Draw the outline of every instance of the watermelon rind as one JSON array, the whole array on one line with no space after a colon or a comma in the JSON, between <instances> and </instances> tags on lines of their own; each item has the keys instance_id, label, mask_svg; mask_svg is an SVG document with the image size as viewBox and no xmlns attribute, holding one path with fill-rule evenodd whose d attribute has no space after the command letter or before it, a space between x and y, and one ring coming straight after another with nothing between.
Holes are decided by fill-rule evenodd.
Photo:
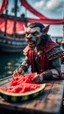
<instances>
[{"instance_id":1,"label":"watermelon rind","mask_svg":"<svg viewBox=\"0 0 64 114\"><path fill-rule=\"evenodd\" d=\"M0 96L6 100L6 101L13 102L15 103L24 101L35 98L37 96L41 94L42 94L42 93L44 90L46 84L39 84L42 86L36 90L30 91L31 92L27 92L20 94L16 93L12 93L6 92L2 90L0 90Z\"/></svg>"}]
</instances>

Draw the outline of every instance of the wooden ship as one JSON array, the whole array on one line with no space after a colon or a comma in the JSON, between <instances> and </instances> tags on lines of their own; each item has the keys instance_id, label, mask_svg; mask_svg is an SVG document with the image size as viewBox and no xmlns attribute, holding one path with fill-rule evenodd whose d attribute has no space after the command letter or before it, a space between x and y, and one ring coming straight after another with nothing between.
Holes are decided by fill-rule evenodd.
<instances>
[{"instance_id":1,"label":"wooden ship","mask_svg":"<svg viewBox=\"0 0 64 114\"><path fill-rule=\"evenodd\" d=\"M3 26L0 28L0 51L7 52L22 52L25 47L27 44L25 40L24 30L23 26L24 28L24 26L27 22L26 18L23 17L23 15L22 13L22 17L17 17L17 4L18 0L15 0L14 6L15 4L15 6L13 10L14 10L14 16L8 15L8 0L7 2L7 6L5 12L5 14L0 14L0 19L1 23L0 21L0 26ZM16 27L19 27L19 30L17 30L18 28ZM3 25L4 22L4 26L1 25ZM5 1L6 3L6 0Z\"/></svg>"},{"instance_id":2,"label":"wooden ship","mask_svg":"<svg viewBox=\"0 0 64 114\"><path fill-rule=\"evenodd\" d=\"M45 24L50 24L54 25L55 23L55 25L59 24L63 24L64 23L64 19L50 19L45 16L39 12L37 11L30 5L29 4L27 1L28 0L19 0L21 3L21 6L25 7L26 10L28 10L36 16L39 18L28 18L24 16L26 15L22 14L22 17L17 17L17 11L18 5L17 7L18 0L15 0L14 0L15 4L14 7L15 5L14 10L14 14L15 14L14 16L8 15L8 4L9 0L2 0L2 5L0 9L0 51L9 52L22 52L24 48L25 48L27 44L25 40L25 33L24 26L28 25L27 24L27 23L38 22ZM5 14L3 14L3 11L5 11Z\"/></svg>"}]
</instances>

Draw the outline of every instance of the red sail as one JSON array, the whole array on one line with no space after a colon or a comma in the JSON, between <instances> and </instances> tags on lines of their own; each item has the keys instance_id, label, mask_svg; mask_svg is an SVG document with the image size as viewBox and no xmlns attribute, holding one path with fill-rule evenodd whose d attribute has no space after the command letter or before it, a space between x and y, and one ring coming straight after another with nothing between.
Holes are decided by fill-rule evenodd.
<instances>
[{"instance_id":1,"label":"red sail","mask_svg":"<svg viewBox=\"0 0 64 114\"><path fill-rule=\"evenodd\" d=\"M2 0L2 5L0 7L0 14L6 9L8 2L8 0Z\"/></svg>"},{"instance_id":2,"label":"red sail","mask_svg":"<svg viewBox=\"0 0 64 114\"><path fill-rule=\"evenodd\" d=\"M30 22L40 22L44 24L54 24L52 25L56 24L54 25L60 24L64 24L64 19L50 19L46 17L37 11L32 7L30 6L26 0L20 0L22 5L28 10L34 14L35 15L39 17L41 19L32 19L32 18L27 20Z\"/></svg>"},{"instance_id":3,"label":"red sail","mask_svg":"<svg viewBox=\"0 0 64 114\"><path fill-rule=\"evenodd\" d=\"M36 19L28 18L28 22L32 23L33 22L39 22L43 24L47 24L56 25L64 24L64 19Z\"/></svg>"},{"instance_id":4,"label":"red sail","mask_svg":"<svg viewBox=\"0 0 64 114\"><path fill-rule=\"evenodd\" d=\"M48 19L36 19L28 18L28 22L32 23L33 22L39 22L45 24L57 24L55 25L59 24L63 24L64 22L64 20L58 19L60 20L56 20L50 19L52 20ZM7 28L6 33L11 35L12 34L15 32L13 31L14 25L14 20L12 19L8 19L7 22ZM25 32L24 29L24 25L27 23L24 21L16 21L16 32L23 31L21 32ZM0 18L0 30L3 32L5 32L5 19L4 18Z\"/></svg>"},{"instance_id":5,"label":"red sail","mask_svg":"<svg viewBox=\"0 0 64 114\"><path fill-rule=\"evenodd\" d=\"M7 22L7 28L6 33L11 35L12 34L15 32L13 31L14 25L14 20L12 20L8 19ZM24 26L26 23L22 21L23 22L17 21L16 24L16 32L22 31L23 33L24 31ZM4 18L0 18L0 30L3 32L5 32L5 19Z\"/></svg>"},{"instance_id":6,"label":"red sail","mask_svg":"<svg viewBox=\"0 0 64 114\"><path fill-rule=\"evenodd\" d=\"M48 18L37 11L32 7L28 4L26 0L20 0L21 4L22 5L31 12L35 15L43 19L47 19Z\"/></svg>"}]
</instances>

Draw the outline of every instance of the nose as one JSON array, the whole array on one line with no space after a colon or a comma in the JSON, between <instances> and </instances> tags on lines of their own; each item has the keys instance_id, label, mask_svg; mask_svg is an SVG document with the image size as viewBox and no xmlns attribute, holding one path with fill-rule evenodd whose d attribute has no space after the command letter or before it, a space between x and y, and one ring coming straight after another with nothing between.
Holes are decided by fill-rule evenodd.
<instances>
[{"instance_id":1,"label":"nose","mask_svg":"<svg viewBox=\"0 0 64 114\"><path fill-rule=\"evenodd\" d=\"M31 41L32 37L26 37L26 41L29 42L27 41Z\"/></svg>"},{"instance_id":2,"label":"nose","mask_svg":"<svg viewBox=\"0 0 64 114\"><path fill-rule=\"evenodd\" d=\"M26 35L27 38L31 38L32 36L32 34L30 34Z\"/></svg>"}]
</instances>

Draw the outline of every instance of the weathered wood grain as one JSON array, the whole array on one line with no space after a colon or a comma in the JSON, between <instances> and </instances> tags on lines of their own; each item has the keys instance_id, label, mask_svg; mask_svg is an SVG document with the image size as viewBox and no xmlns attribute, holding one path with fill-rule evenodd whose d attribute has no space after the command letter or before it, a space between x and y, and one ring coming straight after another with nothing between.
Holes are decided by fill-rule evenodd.
<instances>
[{"instance_id":1,"label":"weathered wood grain","mask_svg":"<svg viewBox=\"0 0 64 114\"><path fill-rule=\"evenodd\" d=\"M52 85L50 92L49 90L49 94L48 94L46 99L42 99L40 103L34 108L37 110L43 111L41 112L44 114L44 113L55 114L59 114L61 112L61 108L63 95L63 85L62 87L63 83L64 82L57 82L53 84L53 87ZM38 110L38 105L40 107ZM43 106L43 104L44 104L44 105Z\"/></svg>"},{"instance_id":2,"label":"weathered wood grain","mask_svg":"<svg viewBox=\"0 0 64 114\"><path fill-rule=\"evenodd\" d=\"M62 81L56 81L52 82L46 83L46 86L42 94L42 95L39 96L34 99L30 99L30 101L26 101L21 103L11 103L7 102L3 99L0 97L0 108L11 110L23 112L30 114L61 114L62 101L63 95L63 84L64 82ZM3 80L1 81L0 86L4 86L4 87L8 86L11 79L12 78L7 78L9 79Z\"/></svg>"},{"instance_id":3,"label":"weathered wood grain","mask_svg":"<svg viewBox=\"0 0 64 114\"><path fill-rule=\"evenodd\" d=\"M10 82L12 77L10 76L2 79L0 79L0 86L6 86L4 85Z\"/></svg>"}]
</instances>

